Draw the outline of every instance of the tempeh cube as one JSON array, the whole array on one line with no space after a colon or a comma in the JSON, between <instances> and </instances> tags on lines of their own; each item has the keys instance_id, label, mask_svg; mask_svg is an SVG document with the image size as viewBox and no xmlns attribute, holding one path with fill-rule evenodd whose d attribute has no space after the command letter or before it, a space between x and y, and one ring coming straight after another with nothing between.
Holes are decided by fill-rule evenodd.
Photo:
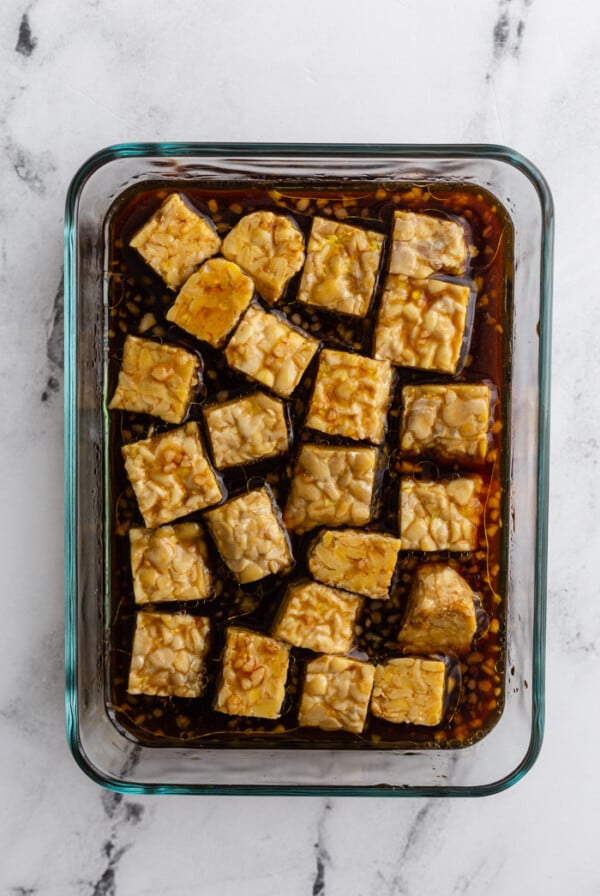
<instances>
[{"instance_id":1,"label":"tempeh cube","mask_svg":"<svg viewBox=\"0 0 600 896\"><path fill-rule=\"evenodd\" d=\"M270 397L261 392L256 392L246 396L203 409L216 466L220 469L254 462L276 456L286 452L289 446L289 436L285 405L281 400Z\"/></svg>"},{"instance_id":2,"label":"tempeh cube","mask_svg":"<svg viewBox=\"0 0 600 896\"><path fill-rule=\"evenodd\" d=\"M402 391L403 412L400 439L401 454L414 456L429 451L443 459L469 459L484 462L489 448L489 430L491 411L491 390L487 384L459 383L445 385L415 385L405 386Z\"/></svg>"},{"instance_id":3,"label":"tempeh cube","mask_svg":"<svg viewBox=\"0 0 600 896\"><path fill-rule=\"evenodd\" d=\"M382 234L332 220L317 217L313 221L307 252L307 257L298 294L298 301L314 306L361 318L366 316L371 302L379 267L384 238Z\"/></svg>"},{"instance_id":4,"label":"tempeh cube","mask_svg":"<svg viewBox=\"0 0 600 896\"><path fill-rule=\"evenodd\" d=\"M290 325L283 317L264 311L258 304L252 304L245 313L225 350L226 359L232 368L259 382L284 398L289 397L298 385L319 346L318 341L302 331Z\"/></svg>"},{"instance_id":5,"label":"tempeh cube","mask_svg":"<svg viewBox=\"0 0 600 896\"><path fill-rule=\"evenodd\" d=\"M300 230L288 217L264 210L245 215L232 229L223 242L222 252L225 257L235 262L254 280L258 292L267 303L274 304L281 297L291 277L300 270L304 261L304 238Z\"/></svg>"},{"instance_id":6,"label":"tempeh cube","mask_svg":"<svg viewBox=\"0 0 600 896\"><path fill-rule=\"evenodd\" d=\"M241 495L208 512L206 518L210 532L224 561L240 583L245 584L257 581L270 575L284 571L291 567L293 560L289 539L281 522L279 510L268 488L262 487Z\"/></svg>"},{"instance_id":7,"label":"tempeh cube","mask_svg":"<svg viewBox=\"0 0 600 896\"><path fill-rule=\"evenodd\" d=\"M226 642L222 660L222 672L214 708L224 714L271 719L279 718L284 697L289 663L289 646L274 639L243 628L228 627L226 637Z\"/></svg>"},{"instance_id":8,"label":"tempeh cube","mask_svg":"<svg viewBox=\"0 0 600 896\"><path fill-rule=\"evenodd\" d=\"M241 315L248 307L254 294L254 284L236 264L221 258L213 258L204 263L200 269L194 273L186 280L178 294L174 303L166 314L167 319L187 332L217 348L223 347L227 337L238 322Z\"/></svg>"},{"instance_id":9,"label":"tempeh cube","mask_svg":"<svg viewBox=\"0 0 600 896\"><path fill-rule=\"evenodd\" d=\"M288 529L301 533L321 525L347 525L361 526L371 521L374 508L374 497L378 460L378 449L361 447L353 448L303 444L294 471L289 495L284 514L284 522Z\"/></svg>"},{"instance_id":10,"label":"tempeh cube","mask_svg":"<svg viewBox=\"0 0 600 896\"><path fill-rule=\"evenodd\" d=\"M109 409L118 409L157 416L170 423L180 423L186 415L191 398L198 383L200 363L198 356L179 347L155 342L150 340L128 335L125 340L117 387L109 405Z\"/></svg>"},{"instance_id":11,"label":"tempeh cube","mask_svg":"<svg viewBox=\"0 0 600 896\"><path fill-rule=\"evenodd\" d=\"M208 551L201 527L198 523L189 522L155 529L131 528L129 532L131 563L136 604L157 602L201 600L210 596L212 588L212 578L208 563Z\"/></svg>"},{"instance_id":12,"label":"tempeh cube","mask_svg":"<svg viewBox=\"0 0 600 896\"><path fill-rule=\"evenodd\" d=\"M321 656L307 663L306 674L299 712L299 725L304 726L318 727L324 730L337 730L341 729L360 734L364 729L373 683L375 670L374 666L366 662L346 657L336 656Z\"/></svg>"},{"instance_id":13,"label":"tempeh cube","mask_svg":"<svg viewBox=\"0 0 600 896\"><path fill-rule=\"evenodd\" d=\"M483 513L483 504L480 496L482 489L482 479L477 474L450 480L441 480L433 482L421 481L406 478L401 480L399 508L399 530L403 550L432 551L471 551L477 549L478 535Z\"/></svg>"},{"instance_id":14,"label":"tempeh cube","mask_svg":"<svg viewBox=\"0 0 600 896\"><path fill-rule=\"evenodd\" d=\"M307 427L332 435L338 435L357 440L366 440L378 445L384 440L393 374L393 369L387 361L381 361L348 352L324 349L319 356L318 370L306 422Z\"/></svg>"},{"instance_id":15,"label":"tempeh cube","mask_svg":"<svg viewBox=\"0 0 600 896\"><path fill-rule=\"evenodd\" d=\"M442 271L450 274L461 275L465 272L468 256L466 229L456 221L408 211L395 211L394 216L394 224L389 269L389 274L399 274L414 278L425 278L436 272Z\"/></svg>"},{"instance_id":16,"label":"tempeh cube","mask_svg":"<svg viewBox=\"0 0 600 896\"><path fill-rule=\"evenodd\" d=\"M376 666L373 690L371 700L372 714L389 722L400 724L405 723L428 726L440 725L444 715L446 688L446 667L444 661L427 658L404 657L395 658Z\"/></svg>"},{"instance_id":17,"label":"tempeh cube","mask_svg":"<svg viewBox=\"0 0 600 896\"><path fill-rule=\"evenodd\" d=\"M387 360L398 366L456 374L467 347L467 318L472 292L469 286L433 278L428 280L412 280L400 275L390 274L387 278L375 329L374 357Z\"/></svg>"},{"instance_id":18,"label":"tempeh cube","mask_svg":"<svg viewBox=\"0 0 600 896\"><path fill-rule=\"evenodd\" d=\"M168 196L159 208L133 237L130 243L171 289L176 290L191 275L195 268L209 257L217 253L221 245L221 240L216 231L212 222L191 208L180 194L175 193Z\"/></svg>"},{"instance_id":19,"label":"tempeh cube","mask_svg":"<svg viewBox=\"0 0 600 896\"><path fill-rule=\"evenodd\" d=\"M201 439L197 423L192 422L153 437L125 445L121 448L125 463L126 471L134 491L146 526L151 528L220 502L224 495L221 485L208 461Z\"/></svg>"},{"instance_id":20,"label":"tempeh cube","mask_svg":"<svg viewBox=\"0 0 600 896\"><path fill-rule=\"evenodd\" d=\"M314 578L323 583L357 593L373 599L387 599L401 544L399 539L381 532L368 532L352 529L326 529L319 533L308 550L308 568Z\"/></svg>"},{"instance_id":21,"label":"tempeh cube","mask_svg":"<svg viewBox=\"0 0 600 896\"><path fill-rule=\"evenodd\" d=\"M415 573L408 602L405 621L399 633L398 640L403 649L411 652L426 653L454 653L461 656L469 652L471 643L477 629L477 619L474 593L463 577L453 568L444 564L426 564L417 569Z\"/></svg>"},{"instance_id":22,"label":"tempeh cube","mask_svg":"<svg viewBox=\"0 0 600 896\"><path fill-rule=\"evenodd\" d=\"M205 662L210 644L210 619L179 613L139 612L137 616L127 691L131 694L141 694L164 697L177 697L194 698L200 695L205 685Z\"/></svg>"},{"instance_id":23,"label":"tempeh cube","mask_svg":"<svg viewBox=\"0 0 600 896\"><path fill-rule=\"evenodd\" d=\"M287 591L273 628L273 636L294 646L329 654L346 653L351 649L354 639L354 625L362 604L361 598L315 582L306 581L291 585Z\"/></svg>"}]
</instances>

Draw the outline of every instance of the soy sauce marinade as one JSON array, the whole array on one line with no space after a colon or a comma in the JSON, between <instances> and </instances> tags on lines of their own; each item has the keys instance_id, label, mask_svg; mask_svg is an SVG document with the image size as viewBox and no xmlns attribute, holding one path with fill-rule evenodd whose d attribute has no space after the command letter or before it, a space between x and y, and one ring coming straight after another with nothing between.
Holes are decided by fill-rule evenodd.
<instances>
[{"instance_id":1,"label":"soy sauce marinade","mask_svg":"<svg viewBox=\"0 0 600 896\"><path fill-rule=\"evenodd\" d=\"M512 229L508 216L492 196L470 186L450 184L411 188L380 184L370 193L349 183L325 190L322 185L280 186L278 190L229 188L227 184L206 189L172 183L136 186L118 199L106 220L108 328L108 364L107 401L114 392L126 333L167 341L200 354L203 362L203 382L186 419L198 421L204 434L201 406L252 392L253 386L229 369L222 354L169 323L164 316L176 297L129 246L130 238L171 193L180 190L197 209L211 217L222 237L244 214L264 208L290 213L307 238L315 215L377 230L387 237L372 309L366 320L354 320L294 302L300 274L293 279L276 309L328 346L372 354L373 327L387 266L393 211L400 209L457 216L468 222L474 251L468 273L478 290L470 353L459 377L399 369L383 452L383 478L378 516L368 528L397 533L396 498L400 473L428 479L469 471L469 463L444 464L422 455L417 462L400 459L397 453L401 387L406 383L491 381L498 393L492 429L493 443L486 466L476 468L486 482L484 524L477 551L463 554L402 552L388 601L365 600L357 629L356 654L374 661L399 653L396 641L414 569L424 562L446 562L456 567L478 595L490 622L486 633L475 640L470 653L461 660L462 688L451 718L438 728L391 724L369 715L362 735L298 727L297 716L304 664L315 654L292 648L287 690L281 717L275 721L222 715L212 709L227 624L241 625L267 634L288 583L306 576L305 549L316 531L292 538L296 566L285 576L273 576L254 585L239 587L213 548L212 559L216 582L215 594L209 600L153 605L158 611L182 611L211 618L213 632L206 687L197 699L132 696L126 690L136 612L129 556L128 528L144 525L122 464L121 445L170 428L156 418L111 410L108 421L109 509L110 529L108 706L110 717L126 735L146 745L334 747L338 748L461 747L487 734L502 712L504 689L504 645L505 543L501 536L506 435L502 428L508 378L509 301L512 287ZM303 421L316 369L315 358L289 404L294 443L289 456L221 472L229 497L268 482L281 508L285 504L291 468L302 434ZM310 432L310 441L326 444L345 441ZM188 518L202 520L202 512Z\"/></svg>"}]
</instances>

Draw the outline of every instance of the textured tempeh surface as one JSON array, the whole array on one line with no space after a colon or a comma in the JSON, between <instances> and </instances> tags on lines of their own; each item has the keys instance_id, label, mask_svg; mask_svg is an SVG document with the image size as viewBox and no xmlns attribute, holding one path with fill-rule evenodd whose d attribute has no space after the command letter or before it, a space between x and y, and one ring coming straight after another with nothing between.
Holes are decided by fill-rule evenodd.
<instances>
[{"instance_id":1,"label":"textured tempeh surface","mask_svg":"<svg viewBox=\"0 0 600 896\"><path fill-rule=\"evenodd\" d=\"M305 648L319 653L336 654L346 653L351 649L354 639L354 625L362 604L362 598L316 582L305 581L291 585L287 591L273 628L273 636L297 647Z\"/></svg>"},{"instance_id":2,"label":"textured tempeh surface","mask_svg":"<svg viewBox=\"0 0 600 896\"><path fill-rule=\"evenodd\" d=\"M150 340L128 335L125 340L117 387L108 408L148 414L159 417L169 423L181 423L186 415L193 392L198 384L200 364L198 356L178 346L163 344Z\"/></svg>"},{"instance_id":3,"label":"textured tempeh surface","mask_svg":"<svg viewBox=\"0 0 600 896\"><path fill-rule=\"evenodd\" d=\"M328 730L342 729L357 733L363 730L369 705L375 670L374 666L366 662L347 657L335 656L321 656L307 663L306 672L299 713L299 725L304 726L313 726Z\"/></svg>"},{"instance_id":4,"label":"textured tempeh surface","mask_svg":"<svg viewBox=\"0 0 600 896\"><path fill-rule=\"evenodd\" d=\"M217 503L223 499L222 487L209 463L196 421L153 437L122 446L126 471L136 496L146 526L151 528Z\"/></svg>"},{"instance_id":5,"label":"textured tempeh surface","mask_svg":"<svg viewBox=\"0 0 600 896\"><path fill-rule=\"evenodd\" d=\"M132 527L129 531L131 564L136 604L163 602L203 600L211 595L213 583L212 576L208 563L208 549L201 525L192 521L154 529Z\"/></svg>"},{"instance_id":6,"label":"textured tempeh surface","mask_svg":"<svg viewBox=\"0 0 600 896\"><path fill-rule=\"evenodd\" d=\"M241 218L224 239L222 249L224 257L236 262L246 273L251 276L261 297L269 304L274 304L281 298L291 277L301 269L304 261L304 239L300 230L288 217L267 211L258 211Z\"/></svg>"},{"instance_id":7,"label":"textured tempeh surface","mask_svg":"<svg viewBox=\"0 0 600 896\"><path fill-rule=\"evenodd\" d=\"M217 348L224 344L227 337L251 302L254 292L254 283L236 264L221 258L212 258L205 262L202 267L187 279L180 290L173 305L167 310L166 318L187 332Z\"/></svg>"},{"instance_id":8,"label":"textured tempeh surface","mask_svg":"<svg viewBox=\"0 0 600 896\"><path fill-rule=\"evenodd\" d=\"M364 531L357 529L325 529L316 536L308 551L308 563L309 569L314 578L326 584L342 588L375 599L386 599L389 595L389 591L401 544L400 539L385 533Z\"/></svg>"},{"instance_id":9,"label":"textured tempeh surface","mask_svg":"<svg viewBox=\"0 0 600 896\"><path fill-rule=\"evenodd\" d=\"M407 605L405 621L398 635L398 642L404 650L422 653L450 653L462 656L468 653L477 628L477 619L473 591L463 577L449 565L439 563L420 566L415 572Z\"/></svg>"},{"instance_id":10,"label":"textured tempeh surface","mask_svg":"<svg viewBox=\"0 0 600 896\"><path fill-rule=\"evenodd\" d=\"M289 433L284 402L260 392L256 392L247 396L205 408L204 413L216 467L220 469L252 462L273 457L286 452L289 446Z\"/></svg>"},{"instance_id":11,"label":"textured tempeh surface","mask_svg":"<svg viewBox=\"0 0 600 896\"><path fill-rule=\"evenodd\" d=\"M200 263L220 250L221 240L210 222L191 208L178 193L169 196L155 213L133 237L130 243L172 290L178 289Z\"/></svg>"},{"instance_id":12,"label":"textured tempeh surface","mask_svg":"<svg viewBox=\"0 0 600 896\"><path fill-rule=\"evenodd\" d=\"M140 611L137 615L128 685L128 692L132 694L142 694L166 697L184 697L191 698L199 696L204 686L205 659L209 649L210 619L179 613L157 613Z\"/></svg>"},{"instance_id":13,"label":"textured tempeh surface","mask_svg":"<svg viewBox=\"0 0 600 896\"><path fill-rule=\"evenodd\" d=\"M446 668L443 660L414 657L401 657L392 659L376 666L373 691L371 698L371 710L374 715L392 723L411 723L429 726L438 725L442 720L444 708L446 677Z\"/></svg>"},{"instance_id":14,"label":"textured tempeh surface","mask_svg":"<svg viewBox=\"0 0 600 896\"><path fill-rule=\"evenodd\" d=\"M394 212L394 225L392 239L392 248L389 265L389 273L415 278L425 278L436 272L442 272L459 275L464 273L468 257L468 246L464 228L456 221L401 210Z\"/></svg>"},{"instance_id":15,"label":"textured tempeh surface","mask_svg":"<svg viewBox=\"0 0 600 896\"><path fill-rule=\"evenodd\" d=\"M241 319L225 350L225 355L231 367L274 391L279 396L287 398L294 392L318 348L319 344L317 340L289 324L286 320L276 314L266 312L257 304L252 304Z\"/></svg>"},{"instance_id":16,"label":"textured tempeh surface","mask_svg":"<svg viewBox=\"0 0 600 896\"><path fill-rule=\"evenodd\" d=\"M463 346L469 334L466 332L467 314L472 295L471 287L433 278L426 280L411 280L402 275L388 274L378 314L375 331L374 354L376 358L385 359L397 366L455 374L464 353Z\"/></svg>"},{"instance_id":17,"label":"textured tempeh surface","mask_svg":"<svg viewBox=\"0 0 600 896\"><path fill-rule=\"evenodd\" d=\"M472 551L477 547L479 531L483 513L483 505L481 500L482 478L476 475L470 475L451 480L429 482L403 478L400 485L399 530L403 550L438 551Z\"/></svg>"},{"instance_id":18,"label":"textured tempeh surface","mask_svg":"<svg viewBox=\"0 0 600 896\"><path fill-rule=\"evenodd\" d=\"M247 584L288 569L293 562L289 539L280 519L280 513L269 490L265 488L259 488L241 495L208 512L206 518L210 532L224 561L241 584Z\"/></svg>"},{"instance_id":19,"label":"textured tempeh surface","mask_svg":"<svg viewBox=\"0 0 600 896\"><path fill-rule=\"evenodd\" d=\"M335 221L317 217L313 222L307 249L307 257L298 294L298 300L307 304L358 317L364 317L369 309L379 267L384 238L382 234Z\"/></svg>"},{"instance_id":20,"label":"textured tempeh surface","mask_svg":"<svg viewBox=\"0 0 600 896\"><path fill-rule=\"evenodd\" d=\"M365 440L378 445L384 440L393 376L392 366L386 361L376 360L356 354L328 349L323 349L320 354L317 375L306 421L307 427L332 435L339 435L355 440Z\"/></svg>"},{"instance_id":21,"label":"textured tempeh surface","mask_svg":"<svg viewBox=\"0 0 600 896\"><path fill-rule=\"evenodd\" d=\"M290 530L301 533L321 525L364 525L371 520L378 458L378 451L374 448L354 448L323 446L303 444L294 471L289 496L284 513L284 522Z\"/></svg>"},{"instance_id":22,"label":"textured tempeh surface","mask_svg":"<svg viewBox=\"0 0 600 896\"><path fill-rule=\"evenodd\" d=\"M485 462L490 444L491 390L489 385L480 383L451 383L442 385L425 384L405 386L402 390L402 419L400 437L400 449L403 454L414 456L424 452L433 452L442 458L468 459Z\"/></svg>"},{"instance_id":23,"label":"textured tempeh surface","mask_svg":"<svg viewBox=\"0 0 600 896\"><path fill-rule=\"evenodd\" d=\"M219 711L227 714L272 719L279 718L284 697L289 661L289 646L269 637L239 627L231 627L227 629L225 650L223 654L221 678L214 707Z\"/></svg>"}]
</instances>

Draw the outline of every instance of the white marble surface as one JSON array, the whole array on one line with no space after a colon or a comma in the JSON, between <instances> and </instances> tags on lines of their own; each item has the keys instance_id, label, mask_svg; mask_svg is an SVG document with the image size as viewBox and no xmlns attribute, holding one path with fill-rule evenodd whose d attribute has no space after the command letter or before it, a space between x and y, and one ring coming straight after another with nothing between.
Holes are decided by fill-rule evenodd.
<instances>
[{"instance_id":1,"label":"white marble surface","mask_svg":"<svg viewBox=\"0 0 600 896\"><path fill-rule=\"evenodd\" d=\"M202 893L253 896L273 891L291 896L419 896L424 893L506 895L600 894L600 868L597 858L600 637L598 489L600 303L596 294L600 196L599 8L584 0L372 0L305 0L297 5L276 0L173 0L167 5L138 0L5 0L0 6L0 237L1 539L3 579L0 666L0 893L48 896ZM116 141L165 140L501 142L514 146L537 162L551 183L557 207L546 737L540 758L526 778L508 792L482 800L274 799L264 798L122 798L101 790L80 772L67 751L63 716L62 429L62 219L65 190L74 171L94 150Z\"/></svg>"}]
</instances>

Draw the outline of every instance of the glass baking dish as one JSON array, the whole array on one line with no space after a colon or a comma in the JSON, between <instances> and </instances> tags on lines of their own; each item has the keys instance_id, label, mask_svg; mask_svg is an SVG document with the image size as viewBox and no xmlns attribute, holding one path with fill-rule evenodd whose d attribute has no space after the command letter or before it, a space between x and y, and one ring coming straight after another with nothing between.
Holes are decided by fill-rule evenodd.
<instances>
[{"instance_id":1,"label":"glass baking dish","mask_svg":"<svg viewBox=\"0 0 600 896\"><path fill-rule=\"evenodd\" d=\"M96 153L76 174L67 193L65 229L65 450L66 716L69 745L78 764L93 779L111 789L133 793L420 795L473 796L495 793L515 783L531 767L541 748L544 712L544 657L548 476L550 334L553 228L552 198L544 178L529 161L511 149L497 146L187 144L123 144ZM106 447L107 317L106 219L114 202L130 188L155 182L177 190L225 182L244 188L253 184L272 191L317 182L323 190L345 183L369 191L417 186L435 193L435 185L459 185L488 192L506 212L511 223L513 264L504 295L505 427L508 434L503 456L505 588L503 599L504 649L500 672L504 677L503 710L496 724L482 737L463 747L415 749L302 749L295 747L232 748L143 745L113 723L107 693L109 647L110 520L106 505L110 479Z\"/></svg>"}]
</instances>

